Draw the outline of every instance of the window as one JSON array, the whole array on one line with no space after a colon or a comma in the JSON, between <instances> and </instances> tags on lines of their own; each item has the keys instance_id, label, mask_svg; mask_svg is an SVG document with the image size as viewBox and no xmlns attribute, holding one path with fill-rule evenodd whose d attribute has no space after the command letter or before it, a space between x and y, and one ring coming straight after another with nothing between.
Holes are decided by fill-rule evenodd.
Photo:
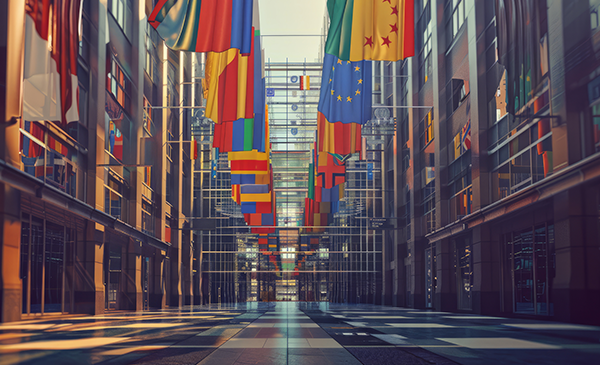
<instances>
[{"instance_id":1,"label":"window","mask_svg":"<svg viewBox=\"0 0 600 365\"><path fill-rule=\"evenodd\" d=\"M553 302L551 294L555 272L555 248L553 223L540 225L505 235L505 272L513 278L508 280L504 290L505 294L512 292L512 308L515 313L525 313L541 315L553 315Z\"/></svg>"},{"instance_id":2,"label":"window","mask_svg":"<svg viewBox=\"0 0 600 365\"><path fill-rule=\"evenodd\" d=\"M21 126L20 152L23 165L23 171L72 196L76 197L77 177L77 166L72 162L74 150L70 147L57 136L45 130L41 125L36 122L22 121Z\"/></svg>"},{"instance_id":3,"label":"window","mask_svg":"<svg viewBox=\"0 0 600 365\"><path fill-rule=\"evenodd\" d=\"M421 88L428 80L431 76L432 71L431 58L430 56L432 47L431 42L431 38L433 26L431 19L430 2L426 1L423 5L424 6L423 11L417 25L419 39L418 40L420 48L419 55L419 88Z\"/></svg>"},{"instance_id":4,"label":"window","mask_svg":"<svg viewBox=\"0 0 600 365\"><path fill-rule=\"evenodd\" d=\"M89 18L88 13L84 5L81 22L81 34L79 42L79 54L80 58L85 64L89 64L89 59L91 44L89 37L91 32L92 23ZM91 3L88 1L84 3Z\"/></svg>"},{"instance_id":5,"label":"window","mask_svg":"<svg viewBox=\"0 0 600 365\"><path fill-rule=\"evenodd\" d=\"M447 115L449 116L464 102L466 98L469 93L469 85L468 80L458 79L453 79L448 83L447 90L448 97L447 104Z\"/></svg>"},{"instance_id":6,"label":"window","mask_svg":"<svg viewBox=\"0 0 600 365\"><path fill-rule=\"evenodd\" d=\"M542 119L524 128L515 128L499 143L488 152L491 158L492 178L492 200L496 201L516 192L551 175L553 171L552 138L550 123L548 119Z\"/></svg>"},{"instance_id":7,"label":"window","mask_svg":"<svg viewBox=\"0 0 600 365\"><path fill-rule=\"evenodd\" d=\"M448 35L448 47L450 45L459 32L466 19L465 8L465 0L448 0L446 7L448 14L451 14L447 21L447 26L446 30Z\"/></svg>"},{"instance_id":8,"label":"window","mask_svg":"<svg viewBox=\"0 0 600 365\"><path fill-rule=\"evenodd\" d=\"M458 301L458 309L463 310L471 310L472 308L473 267L473 262L471 242L471 237L463 237L465 238L460 238L455 241L455 264L458 289L457 297Z\"/></svg>"},{"instance_id":9,"label":"window","mask_svg":"<svg viewBox=\"0 0 600 365\"><path fill-rule=\"evenodd\" d=\"M109 168L105 168L104 180L105 196L105 202L104 209L105 213L109 214L126 222L127 212L128 187L126 184L127 175L125 179L119 176L116 172Z\"/></svg>"},{"instance_id":10,"label":"window","mask_svg":"<svg viewBox=\"0 0 600 365\"><path fill-rule=\"evenodd\" d=\"M146 53L146 57L144 69L150 78L153 82L159 77L158 66L160 63L160 59L158 55L157 45L159 40L158 34L156 30L148 23L146 25L146 36L145 41Z\"/></svg>"},{"instance_id":11,"label":"window","mask_svg":"<svg viewBox=\"0 0 600 365\"><path fill-rule=\"evenodd\" d=\"M592 107L592 120L593 122L591 126L592 128L592 132L594 147L594 151L596 152L600 152L600 105L597 104Z\"/></svg>"},{"instance_id":12,"label":"window","mask_svg":"<svg viewBox=\"0 0 600 365\"><path fill-rule=\"evenodd\" d=\"M131 20L132 18L132 7L131 0L108 0L108 9L111 14L124 33L127 38L131 38L132 32L132 28L133 24Z\"/></svg>"},{"instance_id":13,"label":"window","mask_svg":"<svg viewBox=\"0 0 600 365\"><path fill-rule=\"evenodd\" d=\"M436 224L436 217L435 198L435 194L432 194L430 198L424 203L424 210L425 230L425 234L433 232L435 228Z\"/></svg>"},{"instance_id":14,"label":"window","mask_svg":"<svg viewBox=\"0 0 600 365\"><path fill-rule=\"evenodd\" d=\"M106 148L116 159L123 160L123 136L115 121L110 120L108 124L108 134L107 132L108 137L106 140Z\"/></svg>"},{"instance_id":15,"label":"window","mask_svg":"<svg viewBox=\"0 0 600 365\"><path fill-rule=\"evenodd\" d=\"M123 109L128 112L131 112L131 103L130 99L131 89L131 82L128 77L123 71L121 67L114 58L109 61L107 77L107 89L113 96Z\"/></svg>"},{"instance_id":16,"label":"window","mask_svg":"<svg viewBox=\"0 0 600 365\"><path fill-rule=\"evenodd\" d=\"M143 101L143 126L145 131L150 137L153 136L155 130L153 121L152 117L153 115L153 111L152 106L149 102L147 98L144 96Z\"/></svg>"},{"instance_id":17,"label":"window","mask_svg":"<svg viewBox=\"0 0 600 365\"><path fill-rule=\"evenodd\" d=\"M142 231L153 236L154 236L154 220L152 214L153 208L151 203L146 201L147 200L142 199Z\"/></svg>"},{"instance_id":18,"label":"window","mask_svg":"<svg viewBox=\"0 0 600 365\"><path fill-rule=\"evenodd\" d=\"M420 138L422 142L422 148L426 147L434 138L432 111L430 111L426 116L420 123Z\"/></svg>"}]
</instances>

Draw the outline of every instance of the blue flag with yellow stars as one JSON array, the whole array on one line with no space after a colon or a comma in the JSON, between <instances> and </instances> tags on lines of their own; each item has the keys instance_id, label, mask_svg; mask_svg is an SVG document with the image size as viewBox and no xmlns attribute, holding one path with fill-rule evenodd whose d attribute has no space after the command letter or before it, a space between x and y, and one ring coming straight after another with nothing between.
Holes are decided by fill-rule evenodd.
<instances>
[{"instance_id":1,"label":"blue flag with yellow stars","mask_svg":"<svg viewBox=\"0 0 600 365\"><path fill-rule=\"evenodd\" d=\"M343 61L334 56L329 54L325 54L322 76L319 105L317 110L324 115L328 122L333 123L337 122L365 124L371 117L372 87L372 61L362 61L355 62Z\"/></svg>"}]
</instances>

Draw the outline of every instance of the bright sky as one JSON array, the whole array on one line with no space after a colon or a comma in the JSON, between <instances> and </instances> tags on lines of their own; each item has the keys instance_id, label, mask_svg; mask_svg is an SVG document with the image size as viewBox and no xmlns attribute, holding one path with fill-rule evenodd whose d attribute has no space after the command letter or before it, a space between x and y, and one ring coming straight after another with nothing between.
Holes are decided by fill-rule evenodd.
<instances>
[{"instance_id":1,"label":"bright sky","mask_svg":"<svg viewBox=\"0 0 600 365\"><path fill-rule=\"evenodd\" d=\"M265 50L266 61L277 62L285 61L287 57L290 62L303 62L306 58L306 62L322 62L318 58L320 43L320 36L323 27L326 8L326 0L259 0L260 24L263 44L261 45ZM283 35L293 34L302 35L318 35L309 37L273 37L268 35Z\"/></svg>"}]
</instances>

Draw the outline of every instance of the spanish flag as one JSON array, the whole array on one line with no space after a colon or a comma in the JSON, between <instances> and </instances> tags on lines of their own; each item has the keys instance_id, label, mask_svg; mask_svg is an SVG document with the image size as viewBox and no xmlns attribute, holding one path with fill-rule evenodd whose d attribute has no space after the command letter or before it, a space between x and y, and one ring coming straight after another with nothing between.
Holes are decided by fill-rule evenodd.
<instances>
[{"instance_id":1,"label":"spanish flag","mask_svg":"<svg viewBox=\"0 0 600 365\"><path fill-rule=\"evenodd\" d=\"M330 18L330 26L324 52L335 56L342 60L358 61L363 60L374 60L397 61L414 55L414 0L328 0L327 5Z\"/></svg>"}]
</instances>

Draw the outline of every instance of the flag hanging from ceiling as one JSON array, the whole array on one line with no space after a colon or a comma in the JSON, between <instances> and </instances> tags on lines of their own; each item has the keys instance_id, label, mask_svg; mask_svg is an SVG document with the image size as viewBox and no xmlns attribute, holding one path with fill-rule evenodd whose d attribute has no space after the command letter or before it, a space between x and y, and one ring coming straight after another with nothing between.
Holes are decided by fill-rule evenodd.
<instances>
[{"instance_id":1,"label":"flag hanging from ceiling","mask_svg":"<svg viewBox=\"0 0 600 365\"><path fill-rule=\"evenodd\" d=\"M324 58L322 76L322 81L319 100L318 111L322 113L329 122L357 123L362 125L371 118L372 86L372 61L362 61L356 62L344 61L330 54L326 54Z\"/></svg>"},{"instance_id":2,"label":"flag hanging from ceiling","mask_svg":"<svg viewBox=\"0 0 600 365\"><path fill-rule=\"evenodd\" d=\"M345 175L346 171L345 166L345 162L340 162L331 154L327 152L319 152L318 159L316 186L319 187L323 187L327 189L331 189L336 185L341 184L345 182Z\"/></svg>"},{"instance_id":3,"label":"flag hanging from ceiling","mask_svg":"<svg viewBox=\"0 0 600 365\"><path fill-rule=\"evenodd\" d=\"M260 23L258 5L258 1L255 1L254 16L253 24L254 28L254 67L253 71L254 75L254 122L253 149L261 152L265 151L266 144L265 139L268 144L268 137L266 129L266 120L268 116L268 112L266 109L266 89L264 67L264 57L260 39Z\"/></svg>"},{"instance_id":4,"label":"flag hanging from ceiling","mask_svg":"<svg viewBox=\"0 0 600 365\"><path fill-rule=\"evenodd\" d=\"M78 97L77 61L79 49L80 0L26 0L25 5L25 43L23 99L23 119L31 121L57 121L64 125L70 122L79 120Z\"/></svg>"},{"instance_id":5,"label":"flag hanging from ceiling","mask_svg":"<svg viewBox=\"0 0 600 365\"><path fill-rule=\"evenodd\" d=\"M217 124L254 118L254 46L250 53L242 56L237 49L232 49L219 53L211 52L207 54L205 77L203 81L204 92L207 102L205 115Z\"/></svg>"},{"instance_id":6,"label":"flag hanging from ceiling","mask_svg":"<svg viewBox=\"0 0 600 365\"><path fill-rule=\"evenodd\" d=\"M250 53L252 35L253 0L158 0L149 17L149 22L158 32L168 47L174 50L197 52L221 52L231 49L237 49L243 54Z\"/></svg>"},{"instance_id":7,"label":"flag hanging from ceiling","mask_svg":"<svg viewBox=\"0 0 600 365\"><path fill-rule=\"evenodd\" d=\"M324 51L343 60L357 61L364 60L374 60L397 61L414 55L414 0L328 0L327 4L330 20L330 26Z\"/></svg>"},{"instance_id":8,"label":"flag hanging from ceiling","mask_svg":"<svg viewBox=\"0 0 600 365\"><path fill-rule=\"evenodd\" d=\"M329 122L321 112L317 112L317 117L318 151L321 152L321 151L346 155L361 152L361 125L356 123L345 123L339 122L333 123Z\"/></svg>"}]
</instances>

